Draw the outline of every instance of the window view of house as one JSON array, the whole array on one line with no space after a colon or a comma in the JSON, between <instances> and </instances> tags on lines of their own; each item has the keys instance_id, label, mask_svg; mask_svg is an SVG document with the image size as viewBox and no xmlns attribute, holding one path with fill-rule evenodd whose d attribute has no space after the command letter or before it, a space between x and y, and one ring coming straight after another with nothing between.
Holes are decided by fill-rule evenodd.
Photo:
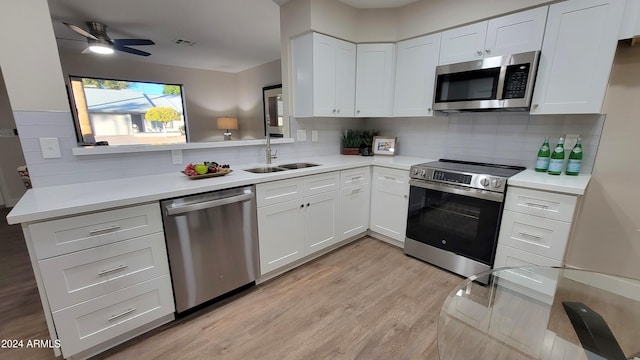
<instances>
[{"instance_id":1,"label":"window view of house","mask_svg":"<svg viewBox=\"0 0 640 360\"><path fill-rule=\"evenodd\" d=\"M110 145L187 143L186 122L184 111L184 100L182 94L182 85L80 77L70 77L71 89L76 112L76 127L80 141L84 144L93 144L99 142L106 142Z\"/></svg>"}]
</instances>

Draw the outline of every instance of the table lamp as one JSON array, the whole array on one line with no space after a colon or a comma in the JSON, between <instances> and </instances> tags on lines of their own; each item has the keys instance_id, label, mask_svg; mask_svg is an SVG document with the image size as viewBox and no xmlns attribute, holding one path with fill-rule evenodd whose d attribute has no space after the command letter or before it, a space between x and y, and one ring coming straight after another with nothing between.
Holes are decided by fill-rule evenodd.
<instances>
[{"instance_id":1,"label":"table lamp","mask_svg":"<svg viewBox=\"0 0 640 360\"><path fill-rule=\"evenodd\" d=\"M224 133L224 140L231 140L231 134L229 130L234 129L238 129L238 123L237 118L229 117L220 117L222 118L217 118L217 128L219 129L223 129L227 132Z\"/></svg>"}]
</instances>

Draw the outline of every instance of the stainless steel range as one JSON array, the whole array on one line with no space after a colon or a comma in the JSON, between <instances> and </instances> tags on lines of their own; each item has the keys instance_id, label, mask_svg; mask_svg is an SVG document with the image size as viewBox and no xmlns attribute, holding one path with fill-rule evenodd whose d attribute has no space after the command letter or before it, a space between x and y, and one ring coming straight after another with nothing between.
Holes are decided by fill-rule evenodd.
<instances>
[{"instance_id":1,"label":"stainless steel range","mask_svg":"<svg viewBox=\"0 0 640 360\"><path fill-rule=\"evenodd\" d=\"M410 172L410 193L406 236L404 250L406 254L466 277L492 268L494 260L507 180L510 177L525 169L524 167L441 159L437 161L412 166Z\"/></svg>"}]
</instances>

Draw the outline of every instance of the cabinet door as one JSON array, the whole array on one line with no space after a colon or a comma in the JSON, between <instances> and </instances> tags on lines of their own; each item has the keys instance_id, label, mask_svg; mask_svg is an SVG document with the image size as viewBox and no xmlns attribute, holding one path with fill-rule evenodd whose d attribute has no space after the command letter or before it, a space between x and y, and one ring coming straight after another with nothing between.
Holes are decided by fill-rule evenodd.
<instances>
[{"instance_id":1,"label":"cabinet door","mask_svg":"<svg viewBox=\"0 0 640 360\"><path fill-rule=\"evenodd\" d=\"M336 116L336 58L337 52L336 39L321 34L313 33L313 107L315 116Z\"/></svg>"},{"instance_id":2,"label":"cabinet door","mask_svg":"<svg viewBox=\"0 0 640 360\"><path fill-rule=\"evenodd\" d=\"M335 105L336 111L335 116L344 117L354 117L355 100L356 58L356 45L342 40L334 39L336 45L335 68L335 87L331 90L335 96Z\"/></svg>"},{"instance_id":3,"label":"cabinet door","mask_svg":"<svg viewBox=\"0 0 640 360\"><path fill-rule=\"evenodd\" d=\"M364 184L362 185L341 189L340 194L340 217L339 240L343 240L351 236L359 234L365 231L369 228L369 222L370 184Z\"/></svg>"},{"instance_id":4,"label":"cabinet door","mask_svg":"<svg viewBox=\"0 0 640 360\"><path fill-rule=\"evenodd\" d=\"M356 82L356 117L387 117L392 116L395 63L395 44L358 44L357 49Z\"/></svg>"},{"instance_id":5,"label":"cabinet door","mask_svg":"<svg viewBox=\"0 0 640 360\"><path fill-rule=\"evenodd\" d=\"M544 6L530 10L490 20L489 19L485 44L485 57L506 55L539 50L541 49L545 27L548 7Z\"/></svg>"},{"instance_id":6,"label":"cabinet door","mask_svg":"<svg viewBox=\"0 0 640 360\"><path fill-rule=\"evenodd\" d=\"M304 256L304 206L301 199L259 208L257 209L259 238L260 260L261 274L265 274L280 267L299 259Z\"/></svg>"},{"instance_id":7,"label":"cabinet door","mask_svg":"<svg viewBox=\"0 0 640 360\"><path fill-rule=\"evenodd\" d=\"M371 196L371 209L370 226L371 230L399 241L404 242L406 231L406 226L408 206L409 178L408 171L381 168L375 167L373 173L373 178Z\"/></svg>"},{"instance_id":8,"label":"cabinet door","mask_svg":"<svg viewBox=\"0 0 640 360\"><path fill-rule=\"evenodd\" d=\"M305 218L305 226L306 256L333 244L337 241L339 213L339 206L338 191L330 192L304 198L306 211Z\"/></svg>"},{"instance_id":9,"label":"cabinet door","mask_svg":"<svg viewBox=\"0 0 640 360\"><path fill-rule=\"evenodd\" d=\"M532 103L531 114L559 114L600 113L617 44L618 31L624 8L624 0L571 0L551 5L546 28Z\"/></svg>"},{"instance_id":10,"label":"cabinet door","mask_svg":"<svg viewBox=\"0 0 640 360\"><path fill-rule=\"evenodd\" d=\"M484 47L487 29L487 21L480 22L442 32L442 36L439 61L439 65L468 61L482 58L484 53Z\"/></svg>"},{"instance_id":11,"label":"cabinet door","mask_svg":"<svg viewBox=\"0 0 640 360\"><path fill-rule=\"evenodd\" d=\"M441 32L398 43L397 52L397 62L395 87L394 116L432 116L433 97L435 78L435 68L438 64L440 46Z\"/></svg>"}]
</instances>

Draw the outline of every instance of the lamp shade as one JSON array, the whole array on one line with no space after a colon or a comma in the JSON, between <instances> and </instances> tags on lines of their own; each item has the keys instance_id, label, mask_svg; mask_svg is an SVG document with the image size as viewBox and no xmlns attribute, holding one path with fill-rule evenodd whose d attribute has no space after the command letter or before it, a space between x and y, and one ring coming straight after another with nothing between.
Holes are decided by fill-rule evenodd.
<instances>
[{"instance_id":1,"label":"lamp shade","mask_svg":"<svg viewBox=\"0 0 640 360\"><path fill-rule=\"evenodd\" d=\"M219 117L221 118L217 118L217 128L220 129L230 130L234 129L238 129L238 123L237 118L227 117Z\"/></svg>"}]
</instances>

